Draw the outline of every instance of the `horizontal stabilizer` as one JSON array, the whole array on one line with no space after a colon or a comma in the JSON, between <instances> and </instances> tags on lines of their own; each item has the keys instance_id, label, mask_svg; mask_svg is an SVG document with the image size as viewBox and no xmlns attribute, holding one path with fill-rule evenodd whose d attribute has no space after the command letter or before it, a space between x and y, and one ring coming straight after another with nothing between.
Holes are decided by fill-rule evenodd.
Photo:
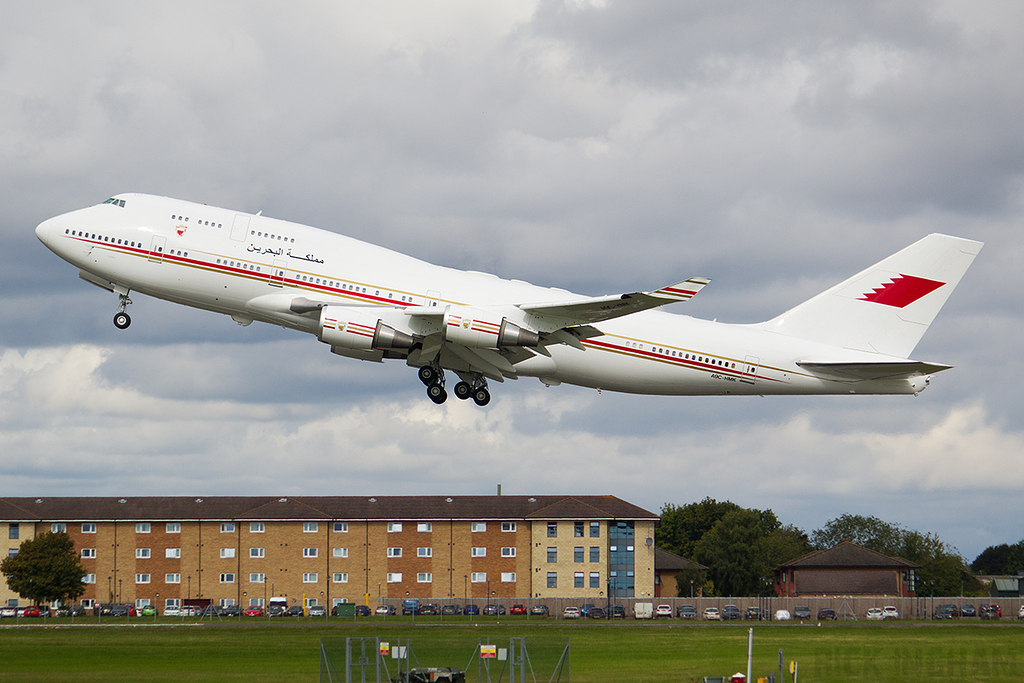
<instances>
[{"instance_id":1,"label":"horizontal stabilizer","mask_svg":"<svg viewBox=\"0 0 1024 683\"><path fill-rule=\"evenodd\" d=\"M596 323L673 303L686 301L694 296L709 283L711 279L700 277L695 277L651 292L638 292L600 297L584 298L561 302L548 302L532 304L522 304L518 307L526 312L543 319L552 321L551 330L572 326Z\"/></svg>"},{"instance_id":2,"label":"horizontal stabilizer","mask_svg":"<svg viewBox=\"0 0 1024 683\"><path fill-rule=\"evenodd\" d=\"M933 374L953 367L943 364L914 361L906 361L876 362L822 362L798 361L797 365L814 374L832 379L847 380L857 380L905 379L920 376Z\"/></svg>"}]
</instances>

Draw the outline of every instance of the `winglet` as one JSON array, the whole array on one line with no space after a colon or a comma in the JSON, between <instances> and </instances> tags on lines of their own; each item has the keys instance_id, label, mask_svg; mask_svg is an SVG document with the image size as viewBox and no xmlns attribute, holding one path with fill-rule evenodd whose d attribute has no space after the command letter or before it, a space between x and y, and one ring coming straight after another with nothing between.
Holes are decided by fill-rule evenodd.
<instances>
[{"instance_id":1,"label":"winglet","mask_svg":"<svg viewBox=\"0 0 1024 683\"><path fill-rule=\"evenodd\" d=\"M685 281L664 287L648 294L654 296L671 299L675 301L686 301L693 297L704 287L710 283L711 279L703 277L692 277Z\"/></svg>"}]
</instances>

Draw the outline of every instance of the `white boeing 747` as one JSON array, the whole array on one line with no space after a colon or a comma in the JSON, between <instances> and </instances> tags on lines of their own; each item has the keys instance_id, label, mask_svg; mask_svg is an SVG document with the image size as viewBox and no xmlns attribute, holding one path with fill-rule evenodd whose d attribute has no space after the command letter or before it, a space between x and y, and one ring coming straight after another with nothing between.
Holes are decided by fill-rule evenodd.
<instances>
[{"instance_id":1,"label":"white boeing 747","mask_svg":"<svg viewBox=\"0 0 1024 683\"><path fill-rule=\"evenodd\" d=\"M415 369L435 404L447 400L445 370L456 374L455 395L486 406L490 399L487 381L535 377L548 386L564 383L620 392L669 395L866 394L917 394L929 384L930 376L951 366L908 359L910 354L983 245L979 242L934 233L773 319L758 324L722 324L652 309L693 298L710 280L698 276L652 291L591 298L485 274L442 267L327 231L252 214L156 196L122 193L100 204L48 219L36 228L37 237L58 256L80 269L79 277L120 296L114 324L123 330L132 322L126 311L131 291L230 316L242 326L257 320L313 334L336 354L367 361L402 360Z\"/></svg>"}]
</instances>

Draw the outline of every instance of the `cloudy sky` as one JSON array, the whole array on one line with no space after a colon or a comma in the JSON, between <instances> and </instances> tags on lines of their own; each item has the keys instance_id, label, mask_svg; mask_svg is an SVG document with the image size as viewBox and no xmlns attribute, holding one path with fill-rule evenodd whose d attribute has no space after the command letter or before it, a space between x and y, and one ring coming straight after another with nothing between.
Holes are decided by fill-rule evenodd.
<instances>
[{"instance_id":1,"label":"cloudy sky","mask_svg":"<svg viewBox=\"0 0 1024 683\"><path fill-rule=\"evenodd\" d=\"M688 0L222 3L37 2L0 8L0 478L2 495L461 494L504 493L611 493L652 510L711 497L772 510L808 532L844 513L872 515L939 536L972 560L985 546L1024 538L1024 406L1022 400L1024 157L1024 5L1014 0L855 2ZM987 245L913 356L955 365L919 397L656 398L613 394L523 380L496 386L486 410L467 402L429 403L412 370L397 361L381 366L335 357L316 339L137 296L127 332L111 325L117 298L90 285L37 241L32 229L45 218L124 192L163 194L315 225L454 267L488 271L592 295L647 289L698 274L715 280L696 300L669 310L724 321L766 320L932 231L983 240Z\"/></svg>"}]
</instances>

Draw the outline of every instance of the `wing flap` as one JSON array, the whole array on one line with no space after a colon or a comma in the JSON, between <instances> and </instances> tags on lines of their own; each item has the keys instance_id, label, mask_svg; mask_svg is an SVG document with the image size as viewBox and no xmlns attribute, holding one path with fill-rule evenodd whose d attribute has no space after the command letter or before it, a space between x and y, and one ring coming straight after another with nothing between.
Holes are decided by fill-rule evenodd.
<instances>
[{"instance_id":1,"label":"wing flap","mask_svg":"<svg viewBox=\"0 0 1024 683\"><path fill-rule=\"evenodd\" d=\"M906 361L867 362L826 362L798 361L797 365L816 375L836 379L851 381L890 379L904 379L933 374L950 368L953 366L942 364L908 360Z\"/></svg>"}]
</instances>

